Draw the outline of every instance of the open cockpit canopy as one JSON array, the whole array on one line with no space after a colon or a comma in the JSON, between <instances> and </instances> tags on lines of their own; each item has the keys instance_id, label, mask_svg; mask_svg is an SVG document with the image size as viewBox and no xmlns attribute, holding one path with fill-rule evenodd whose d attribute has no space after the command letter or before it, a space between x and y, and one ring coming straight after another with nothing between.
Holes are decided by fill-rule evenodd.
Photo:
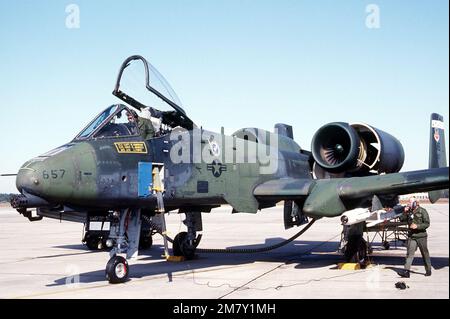
<instances>
[{"instance_id":1,"label":"open cockpit canopy","mask_svg":"<svg viewBox=\"0 0 450 319\"><path fill-rule=\"evenodd\" d=\"M129 105L141 111L149 110L152 117L159 117L162 125L171 128L178 126L191 130L195 125L182 108L179 99L172 88L161 74L144 58L138 55L134 55L126 59L122 64L120 68L113 94ZM128 90L137 89L129 84L133 82L132 79L139 89L145 88L145 92L140 91L136 91L137 96L132 97ZM133 77L133 71L136 71L140 64L141 61L143 67L143 74L141 68L137 79ZM145 93L151 92L150 96L144 96ZM131 70L126 73L125 70Z\"/></svg>"},{"instance_id":2,"label":"open cockpit canopy","mask_svg":"<svg viewBox=\"0 0 450 319\"><path fill-rule=\"evenodd\" d=\"M121 65L114 90L112 93L130 106L140 111L140 116L151 120L158 136L169 133L174 127L181 127L188 130L192 130L195 126L181 106L181 103L177 95L162 75L144 58L138 55L134 55L126 59ZM128 120L129 114L135 111L122 104L116 104L107 108L96 117L76 136L74 140L83 140L110 137L119 137L139 135L139 130L135 122Z\"/></svg>"}]
</instances>

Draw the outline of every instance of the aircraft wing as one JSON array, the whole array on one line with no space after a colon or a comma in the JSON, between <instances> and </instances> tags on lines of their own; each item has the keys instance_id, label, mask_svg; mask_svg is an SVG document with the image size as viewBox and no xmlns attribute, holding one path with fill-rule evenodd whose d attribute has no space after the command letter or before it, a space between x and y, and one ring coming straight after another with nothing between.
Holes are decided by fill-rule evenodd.
<instances>
[{"instance_id":1,"label":"aircraft wing","mask_svg":"<svg viewBox=\"0 0 450 319\"><path fill-rule=\"evenodd\" d=\"M417 192L426 192L434 190L445 189L449 188L449 167L422 170L363 177L324 179L317 180L288 178L268 181L257 186L254 191L254 195L258 199L283 200L291 200L304 201L303 212L307 215L313 217L335 217L350 209L357 207L364 199L368 199L376 195L396 195L407 194Z\"/></svg>"},{"instance_id":2,"label":"aircraft wing","mask_svg":"<svg viewBox=\"0 0 450 319\"><path fill-rule=\"evenodd\" d=\"M257 186L254 191L254 195L258 198L270 200L294 200L303 199L307 197L316 183L316 180L310 179L282 178L281 179L271 180L263 183Z\"/></svg>"},{"instance_id":3,"label":"aircraft wing","mask_svg":"<svg viewBox=\"0 0 450 319\"><path fill-rule=\"evenodd\" d=\"M445 189L449 187L449 167L430 169L381 175L343 179L338 183L339 187L339 196L346 199L352 199L361 198L374 195L396 195L407 194L415 192L425 192L431 190Z\"/></svg>"}]
</instances>

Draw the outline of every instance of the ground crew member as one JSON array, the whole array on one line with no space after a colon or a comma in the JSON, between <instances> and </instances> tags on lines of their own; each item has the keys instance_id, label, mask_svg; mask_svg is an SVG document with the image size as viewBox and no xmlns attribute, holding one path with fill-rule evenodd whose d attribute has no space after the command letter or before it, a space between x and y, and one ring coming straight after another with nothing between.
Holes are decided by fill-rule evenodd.
<instances>
[{"instance_id":1,"label":"ground crew member","mask_svg":"<svg viewBox=\"0 0 450 319\"><path fill-rule=\"evenodd\" d=\"M427 234L426 230L430 225L430 221L429 216L426 210L420 206L418 201L415 197L411 197L409 201L409 205L405 207L405 213L400 218L401 221L408 222L408 238L406 262L405 261L404 271L400 275L401 277L410 278L410 270L414 257L415 251L419 248L425 264L425 269L426 271L425 276L431 276L431 262L427 245Z\"/></svg>"},{"instance_id":2,"label":"ground crew member","mask_svg":"<svg viewBox=\"0 0 450 319\"><path fill-rule=\"evenodd\" d=\"M151 121L151 120L139 117L135 111L131 110L127 113L127 117L130 123L134 123L137 125L133 125L135 130L138 129L143 139L147 140L153 138L155 135L155 130ZM138 132L134 131L131 133L135 134Z\"/></svg>"}]
</instances>

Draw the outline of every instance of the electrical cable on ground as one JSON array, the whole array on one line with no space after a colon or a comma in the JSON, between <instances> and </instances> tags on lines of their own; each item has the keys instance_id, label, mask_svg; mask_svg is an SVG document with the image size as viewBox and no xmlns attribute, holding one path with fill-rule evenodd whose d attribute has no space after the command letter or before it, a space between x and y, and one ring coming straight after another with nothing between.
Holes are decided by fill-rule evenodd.
<instances>
[{"instance_id":1,"label":"electrical cable on ground","mask_svg":"<svg viewBox=\"0 0 450 319\"><path fill-rule=\"evenodd\" d=\"M274 245L259 248L247 249L233 249L229 248L223 249L211 249L197 248L195 252L204 253L233 253L242 254L259 253L268 251L276 249L281 247L291 242L300 236L310 228L314 223L317 219L313 219L296 234L290 238ZM142 216L145 222L146 222L154 229L163 236L162 231L159 225L153 222L150 218L146 216ZM173 239L167 236L166 237L169 242L173 243Z\"/></svg>"}]
</instances>

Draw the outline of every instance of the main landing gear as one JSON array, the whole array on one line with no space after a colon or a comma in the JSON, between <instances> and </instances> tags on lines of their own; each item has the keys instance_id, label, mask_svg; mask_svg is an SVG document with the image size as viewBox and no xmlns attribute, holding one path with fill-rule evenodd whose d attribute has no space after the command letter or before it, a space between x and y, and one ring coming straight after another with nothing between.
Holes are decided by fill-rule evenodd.
<instances>
[{"instance_id":1,"label":"main landing gear","mask_svg":"<svg viewBox=\"0 0 450 319\"><path fill-rule=\"evenodd\" d=\"M358 263L363 268L365 267L368 261L368 246L366 241L364 240L363 235L364 223L359 223L351 225L348 226L344 226L341 241L341 245L340 250L344 255L346 262L354 263Z\"/></svg>"},{"instance_id":2,"label":"main landing gear","mask_svg":"<svg viewBox=\"0 0 450 319\"><path fill-rule=\"evenodd\" d=\"M202 236L200 233L197 237L196 232L198 231L202 231L202 225L201 212L186 212L186 218L183 222L187 227L188 232L182 232L176 235L173 241L173 254L176 256L183 256L184 258L189 260L195 258L195 253L196 249L200 242Z\"/></svg>"}]
</instances>

